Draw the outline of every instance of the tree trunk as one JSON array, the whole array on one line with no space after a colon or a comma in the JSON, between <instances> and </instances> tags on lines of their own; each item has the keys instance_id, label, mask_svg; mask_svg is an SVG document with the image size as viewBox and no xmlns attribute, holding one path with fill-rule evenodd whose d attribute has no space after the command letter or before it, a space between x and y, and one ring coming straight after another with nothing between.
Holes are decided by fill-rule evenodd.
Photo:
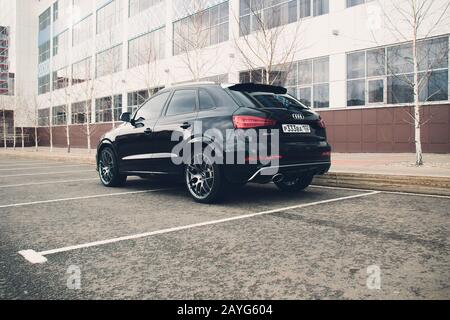
<instances>
[{"instance_id":1,"label":"tree trunk","mask_svg":"<svg viewBox=\"0 0 450 320\"><path fill-rule=\"evenodd\" d=\"M53 135L52 126L51 124L49 128L50 140L50 152L53 152Z\"/></svg>"},{"instance_id":2,"label":"tree trunk","mask_svg":"<svg viewBox=\"0 0 450 320\"><path fill-rule=\"evenodd\" d=\"M67 153L70 153L71 152L70 135L70 128L69 124L66 124L66 137L67 149Z\"/></svg>"},{"instance_id":3,"label":"tree trunk","mask_svg":"<svg viewBox=\"0 0 450 320\"><path fill-rule=\"evenodd\" d=\"M422 166L423 164L422 146L421 139L421 127L420 109L421 107L420 102L419 71L418 59L417 44L417 33L416 28L414 28L413 47L413 53L414 75L414 120L415 138L416 160L416 166Z\"/></svg>"},{"instance_id":4,"label":"tree trunk","mask_svg":"<svg viewBox=\"0 0 450 320\"><path fill-rule=\"evenodd\" d=\"M2 117L3 115L3 135L4 145L4 149L7 149L7 135L6 120L6 116L5 109L3 109L2 112L3 112Z\"/></svg>"},{"instance_id":5,"label":"tree trunk","mask_svg":"<svg viewBox=\"0 0 450 320\"><path fill-rule=\"evenodd\" d=\"M14 114L13 116L13 150L16 150L16 135L17 137L16 131L15 116Z\"/></svg>"},{"instance_id":6,"label":"tree trunk","mask_svg":"<svg viewBox=\"0 0 450 320\"><path fill-rule=\"evenodd\" d=\"M37 126L35 126L34 131L35 148L35 151L38 152L38 130Z\"/></svg>"},{"instance_id":7,"label":"tree trunk","mask_svg":"<svg viewBox=\"0 0 450 320\"><path fill-rule=\"evenodd\" d=\"M24 128L22 125L21 130L21 147L23 151L25 146L24 143Z\"/></svg>"}]
</instances>

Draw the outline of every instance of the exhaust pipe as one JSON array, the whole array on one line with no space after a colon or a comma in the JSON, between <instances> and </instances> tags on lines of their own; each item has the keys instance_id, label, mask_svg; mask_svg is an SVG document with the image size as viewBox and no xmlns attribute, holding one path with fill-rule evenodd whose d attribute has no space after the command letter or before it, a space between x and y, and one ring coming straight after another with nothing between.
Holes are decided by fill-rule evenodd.
<instances>
[{"instance_id":1,"label":"exhaust pipe","mask_svg":"<svg viewBox=\"0 0 450 320\"><path fill-rule=\"evenodd\" d=\"M284 179L284 175L282 174L279 174L275 175L272 179L273 182L275 183L279 183L283 181Z\"/></svg>"}]
</instances>

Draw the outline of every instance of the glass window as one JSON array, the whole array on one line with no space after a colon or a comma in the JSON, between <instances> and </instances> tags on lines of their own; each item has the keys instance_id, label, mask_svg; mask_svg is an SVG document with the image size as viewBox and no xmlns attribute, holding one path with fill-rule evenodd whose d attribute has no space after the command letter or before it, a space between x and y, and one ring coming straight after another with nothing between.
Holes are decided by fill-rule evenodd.
<instances>
[{"instance_id":1,"label":"glass window","mask_svg":"<svg viewBox=\"0 0 450 320\"><path fill-rule=\"evenodd\" d=\"M156 120L160 117L161 113L170 94L170 92L164 92L152 98L145 103L137 112L135 118L137 120Z\"/></svg>"},{"instance_id":2,"label":"glass window","mask_svg":"<svg viewBox=\"0 0 450 320\"><path fill-rule=\"evenodd\" d=\"M353 80L347 82L347 106L361 106L365 105L365 92L366 94L365 85L365 80Z\"/></svg>"},{"instance_id":3,"label":"glass window","mask_svg":"<svg viewBox=\"0 0 450 320\"><path fill-rule=\"evenodd\" d=\"M167 109L166 116L171 116L175 115L186 114L195 112L196 108L196 100L197 90L177 90L174 94Z\"/></svg>"},{"instance_id":4,"label":"glass window","mask_svg":"<svg viewBox=\"0 0 450 320\"><path fill-rule=\"evenodd\" d=\"M48 108L44 108L46 109L39 109L38 112L38 126L42 127L51 125L50 124L49 118L50 116L50 109Z\"/></svg>"},{"instance_id":5,"label":"glass window","mask_svg":"<svg viewBox=\"0 0 450 320\"><path fill-rule=\"evenodd\" d=\"M54 22L58 19L59 15L59 4L57 0L53 5L53 20Z\"/></svg>"},{"instance_id":6,"label":"glass window","mask_svg":"<svg viewBox=\"0 0 450 320\"><path fill-rule=\"evenodd\" d=\"M69 86L70 82L70 77L69 70L68 66L57 71L53 72L52 78L53 82L53 90L61 89Z\"/></svg>"},{"instance_id":7,"label":"glass window","mask_svg":"<svg viewBox=\"0 0 450 320\"><path fill-rule=\"evenodd\" d=\"M312 93L312 88L310 87L306 87L302 88L299 88L298 91L298 98L305 106L310 107L312 106L312 96L311 91Z\"/></svg>"},{"instance_id":8,"label":"glass window","mask_svg":"<svg viewBox=\"0 0 450 320\"><path fill-rule=\"evenodd\" d=\"M314 59L313 64L314 72L313 77L314 83L319 83L328 82L329 80L329 57L326 57L322 58Z\"/></svg>"},{"instance_id":9,"label":"glass window","mask_svg":"<svg viewBox=\"0 0 450 320\"><path fill-rule=\"evenodd\" d=\"M312 83L312 60L306 60L298 62L298 85L307 85Z\"/></svg>"},{"instance_id":10,"label":"glass window","mask_svg":"<svg viewBox=\"0 0 450 320\"><path fill-rule=\"evenodd\" d=\"M299 0L300 16L300 18L303 18L311 16L311 0Z\"/></svg>"},{"instance_id":11,"label":"glass window","mask_svg":"<svg viewBox=\"0 0 450 320\"><path fill-rule=\"evenodd\" d=\"M412 54L412 43L408 43L375 49L370 49L366 51L348 54L348 85L348 106L358 106L367 103L376 103L401 104L414 102L414 68ZM448 101L448 57L449 45L448 36L435 38L418 41L418 48L419 78L419 101ZM363 59L364 52L367 57ZM366 76L362 71L366 70ZM363 93L364 88L368 89Z\"/></svg>"},{"instance_id":12,"label":"glass window","mask_svg":"<svg viewBox=\"0 0 450 320\"><path fill-rule=\"evenodd\" d=\"M358 5L366 3L365 2L365 0L347 0L347 8L350 7Z\"/></svg>"},{"instance_id":13,"label":"glass window","mask_svg":"<svg viewBox=\"0 0 450 320\"><path fill-rule=\"evenodd\" d=\"M91 60L92 62L91 56L73 64L72 67L72 85L80 83L82 83L91 79Z\"/></svg>"},{"instance_id":14,"label":"glass window","mask_svg":"<svg viewBox=\"0 0 450 320\"><path fill-rule=\"evenodd\" d=\"M314 85L313 89L314 91L314 108L329 108L329 84L321 84L319 85Z\"/></svg>"},{"instance_id":15,"label":"glass window","mask_svg":"<svg viewBox=\"0 0 450 320\"><path fill-rule=\"evenodd\" d=\"M50 59L50 40L44 43L39 46L39 63L42 63Z\"/></svg>"},{"instance_id":16,"label":"glass window","mask_svg":"<svg viewBox=\"0 0 450 320\"><path fill-rule=\"evenodd\" d=\"M347 79L351 79L364 78L365 76L365 52L358 52L351 54L347 55Z\"/></svg>"},{"instance_id":17,"label":"glass window","mask_svg":"<svg viewBox=\"0 0 450 320\"><path fill-rule=\"evenodd\" d=\"M313 0L313 7L314 11L313 15L316 16L324 15L329 13L329 0Z\"/></svg>"},{"instance_id":18,"label":"glass window","mask_svg":"<svg viewBox=\"0 0 450 320\"><path fill-rule=\"evenodd\" d=\"M90 15L74 25L73 27L72 34L72 46L75 46L80 44L92 38L92 21L93 17L94 16Z\"/></svg>"},{"instance_id":19,"label":"glass window","mask_svg":"<svg viewBox=\"0 0 450 320\"><path fill-rule=\"evenodd\" d=\"M38 78L38 94L44 94L50 91L50 74L48 74Z\"/></svg>"},{"instance_id":20,"label":"glass window","mask_svg":"<svg viewBox=\"0 0 450 320\"><path fill-rule=\"evenodd\" d=\"M250 34L252 32L261 29L261 28L268 29L298 21L298 20L312 15L317 16L323 15L329 13L329 0L282 0L262 1L240 0L240 16L239 20L241 36Z\"/></svg>"},{"instance_id":21,"label":"glass window","mask_svg":"<svg viewBox=\"0 0 450 320\"><path fill-rule=\"evenodd\" d=\"M226 2L196 13L173 23L173 47L174 55L176 55L205 47L227 41L229 40L229 4L227 0Z\"/></svg>"},{"instance_id":22,"label":"glass window","mask_svg":"<svg viewBox=\"0 0 450 320\"><path fill-rule=\"evenodd\" d=\"M45 11L39 17L39 31L43 31L44 30L51 24L51 8L49 8Z\"/></svg>"},{"instance_id":23,"label":"glass window","mask_svg":"<svg viewBox=\"0 0 450 320\"><path fill-rule=\"evenodd\" d=\"M199 100L200 110L204 110L213 109L216 107L215 103L213 99L210 95L206 90L200 89L199 92Z\"/></svg>"},{"instance_id":24,"label":"glass window","mask_svg":"<svg viewBox=\"0 0 450 320\"><path fill-rule=\"evenodd\" d=\"M114 26L120 23L122 11L121 4L122 1L118 0L113 0L106 5L101 8L97 10L97 20L96 18L97 25L96 27L97 31L97 35L105 31L110 29Z\"/></svg>"},{"instance_id":25,"label":"glass window","mask_svg":"<svg viewBox=\"0 0 450 320\"><path fill-rule=\"evenodd\" d=\"M97 99L96 100L95 104L96 122L100 123L103 122L112 122L114 115L114 121L119 121L122 110L122 95L115 95L114 97L108 96L110 97L105 97Z\"/></svg>"},{"instance_id":26,"label":"glass window","mask_svg":"<svg viewBox=\"0 0 450 320\"><path fill-rule=\"evenodd\" d=\"M448 70L442 70L438 71L434 71L430 73L422 74L420 76L422 82L420 88L419 98L421 102L430 101L443 101L448 100L448 89L449 83L448 74Z\"/></svg>"},{"instance_id":27,"label":"glass window","mask_svg":"<svg viewBox=\"0 0 450 320\"><path fill-rule=\"evenodd\" d=\"M122 70L122 44L119 45L99 53L96 56L96 78L102 77L108 75L118 72Z\"/></svg>"},{"instance_id":28,"label":"glass window","mask_svg":"<svg viewBox=\"0 0 450 320\"><path fill-rule=\"evenodd\" d=\"M383 47L382 49L378 49L372 50L367 51L367 75L368 77L377 76L381 76L386 74L385 57L385 50Z\"/></svg>"},{"instance_id":29,"label":"glass window","mask_svg":"<svg viewBox=\"0 0 450 320\"><path fill-rule=\"evenodd\" d=\"M88 118L87 116L90 111L91 104L90 101L85 101L81 102L73 103L71 107L71 114L72 124L82 124L86 123Z\"/></svg>"},{"instance_id":30,"label":"glass window","mask_svg":"<svg viewBox=\"0 0 450 320\"><path fill-rule=\"evenodd\" d=\"M68 48L68 44L69 38L68 30L66 30L53 38L53 56L55 56L61 53L63 54L67 52Z\"/></svg>"},{"instance_id":31,"label":"glass window","mask_svg":"<svg viewBox=\"0 0 450 320\"><path fill-rule=\"evenodd\" d=\"M369 80L368 83L368 101L370 104L377 103L384 103L384 81L383 79L379 79L377 80Z\"/></svg>"},{"instance_id":32,"label":"glass window","mask_svg":"<svg viewBox=\"0 0 450 320\"><path fill-rule=\"evenodd\" d=\"M131 17L141 12L146 10L151 7L156 5L162 2L162 0L129 0L129 17Z\"/></svg>"},{"instance_id":33,"label":"glass window","mask_svg":"<svg viewBox=\"0 0 450 320\"><path fill-rule=\"evenodd\" d=\"M427 41L423 41L418 43L418 54L419 70L422 71L437 69L444 69L448 68L449 63L448 58L449 44L448 37L444 37L442 38L432 39Z\"/></svg>"},{"instance_id":34,"label":"glass window","mask_svg":"<svg viewBox=\"0 0 450 320\"><path fill-rule=\"evenodd\" d=\"M53 107L52 112L53 121L52 124L55 125L65 125L67 121L67 118L66 105L61 105L63 106L59 106Z\"/></svg>"},{"instance_id":35,"label":"glass window","mask_svg":"<svg viewBox=\"0 0 450 320\"><path fill-rule=\"evenodd\" d=\"M390 47L387 48L387 56L388 74L400 74L409 73L413 72L414 67L413 66L413 57L412 59L413 52L411 44L402 45Z\"/></svg>"},{"instance_id":36,"label":"glass window","mask_svg":"<svg viewBox=\"0 0 450 320\"><path fill-rule=\"evenodd\" d=\"M128 54L128 67L131 68L141 65L149 64L154 61L159 59L163 59L165 54L165 27L160 29L156 30L129 41Z\"/></svg>"},{"instance_id":37,"label":"glass window","mask_svg":"<svg viewBox=\"0 0 450 320\"><path fill-rule=\"evenodd\" d=\"M413 82L413 75L400 75L398 76L388 76L388 104L412 103L414 100L414 94L413 89L411 85Z\"/></svg>"}]
</instances>

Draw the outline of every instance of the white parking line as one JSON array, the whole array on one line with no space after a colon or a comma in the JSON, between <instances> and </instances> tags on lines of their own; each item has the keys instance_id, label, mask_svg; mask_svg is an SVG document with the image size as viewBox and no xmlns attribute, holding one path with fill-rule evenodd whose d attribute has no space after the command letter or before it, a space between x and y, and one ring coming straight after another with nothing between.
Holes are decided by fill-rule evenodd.
<instances>
[{"instance_id":1,"label":"white parking line","mask_svg":"<svg viewBox=\"0 0 450 320\"><path fill-rule=\"evenodd\" d=\"M169 233L195 228L219 224L234 221L241 220L264 215L285 211L302 208L318 205L359 198L377 194L381 192L376 191L372 192L350 196L331 199L282 208L276 209L250 214L217 220L171 228L155 231L122 237L99 241L50 250L39 252L32 250L24 250L19 252L26 260L33 264L40 263L45 263L47 260L46 256L59 253L71 251L114 243L142 238Z\"/></svg>"},{"instance_id":2,"label":"white parking line","mask_svg":"<svg viewBox=\"0 0 450 320\"><path fill-rule=\"evenodd\" d=\"M23 203L10 204L6 205L0 205L0 209L5 208L18 207L34 205L40 204L44 204L60 202L79 200L107 197L126 195L146 193L153 192L168 190L172 189L174 188L165 188L163 189L155 189L135 191L116 193L102 194L98 195L86 196L75 197L69 198L55 199L39 201Z\"/></svg>"},{"instance_id":3,"label":"white parking line","mask_svg":"<svg viewBox=\"0 0 450 320\"><path fill-rule=\"evenodd\" d=\"M9 171L28 170L33 170L46 169L50 169L57 168L55 169L64 168L69 168L80 167L89 166L87 165L69 165L55 166L49 165L51 166L39 167L35 167L17 168L0 168L0 171Z\"/></svg>"},{"instance_id":4,"label":"white parking line","mask_svg":"<svg viewBox=\"0 0 450 320\"><path fill-rule=\"evenodd\" d=\"M0 189L5 188L23 187L28 186L45 185L49 184L53 184L68 183L77 182L90 181L99 180L99 178L88 178L86 179L82 179L66 180L62 180L48 181L32 183L18 184L4 185L0 185Z\"/></svg>"},{"instance_id":5,"label":"white parking line","mask_svg":"<svg viewBox=\"0 0 450 320\"><path fill-rule=\"evenodd\" d=\"M414 196L437 198L450 199L450 196L436 195L425 194L411 193L406 192L388 191L380 191L380 193L393 194L399 195ZM373 191L375 190L361 189L352 188L338 187L334 187L324 186L312 185L309 187L315 188L337 190L344 190L353 191L368 192Z\"/></svg>"},{"instance_id":6,"label":"white parking line","mask_svg":"<svg viewBox=\"0 0 450 320\"><path fill-rule=\"evenodd\" d=\"M0 168L16 167L18 166L23 167L21 166L26 167L36 165L44 165L48 164L50 165L53 163L49 162L45 162L27 163L19 163L11 162L13 163L5 164L7 163L0 164Z\"/></svg>"},{"instance_id":7,"label":"white parking line","mask_svg":"<svg viewBox=\"0 0 450 320\"><path fill-rule=\"evenodd\" d=\"M55 172L38 173L30 174L24 174L6 175L0 175L0 178L19 177L26 176L32 176L47 175L66 174L71 174L82 173L91 172L91 173L95 172L95 169L90 169L92 170L83 170L73 171Z\"/></svg>"}]
</instances>

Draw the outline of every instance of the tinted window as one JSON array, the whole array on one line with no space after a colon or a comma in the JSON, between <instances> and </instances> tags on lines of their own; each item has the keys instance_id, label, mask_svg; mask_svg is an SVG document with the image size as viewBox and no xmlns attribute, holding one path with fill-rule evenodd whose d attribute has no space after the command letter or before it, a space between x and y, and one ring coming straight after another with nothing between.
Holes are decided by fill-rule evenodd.
<instances>
[{"instance_id":1,"label":"tinted window","mask_svg":"<svg viewBox=\"0 0 450 320\"><path fill-rule=\"evenodd\" d=\"M200 89L199 92L199 98L200 110L206 110L215 108L215 103L213 99L209 94L209 93L204 90Z\"/></svg>"},{"instance_id":2,"label":"tinted window","mask_svg":"<svg viewBox=\"0 0 450 320\"><path fill-rule=\"evenodd\" d=\"M254 98L266 108L275 108L286 109L296 111L307 108L305 106L295 99L286 95L264 94L257 95L253 95Z\"/></svg>"},{"instance_id":3,"label":"tinted window","mask_svg":"<svg viewBox=\"0 0 450 320\"><path fill-rule=\"evenodd\" d=\"M169 95L169 92L165 92L154 97L147 101L138 111L135 117L136 120L140 119L140 118L144 120L154 120L158 119L165 104Z\"/></svg>"},{"instance_id":4,"label":"tinted window","mask_svg":"<svg viewBox=\"0 0 450 320\"><path fill-rule=\"evenodd\" d=\"M191 113L196 110L196 90L177 90L174 94L167 110L166 116L170 116L175 115Z\"/></svg>"}]
</instances>

